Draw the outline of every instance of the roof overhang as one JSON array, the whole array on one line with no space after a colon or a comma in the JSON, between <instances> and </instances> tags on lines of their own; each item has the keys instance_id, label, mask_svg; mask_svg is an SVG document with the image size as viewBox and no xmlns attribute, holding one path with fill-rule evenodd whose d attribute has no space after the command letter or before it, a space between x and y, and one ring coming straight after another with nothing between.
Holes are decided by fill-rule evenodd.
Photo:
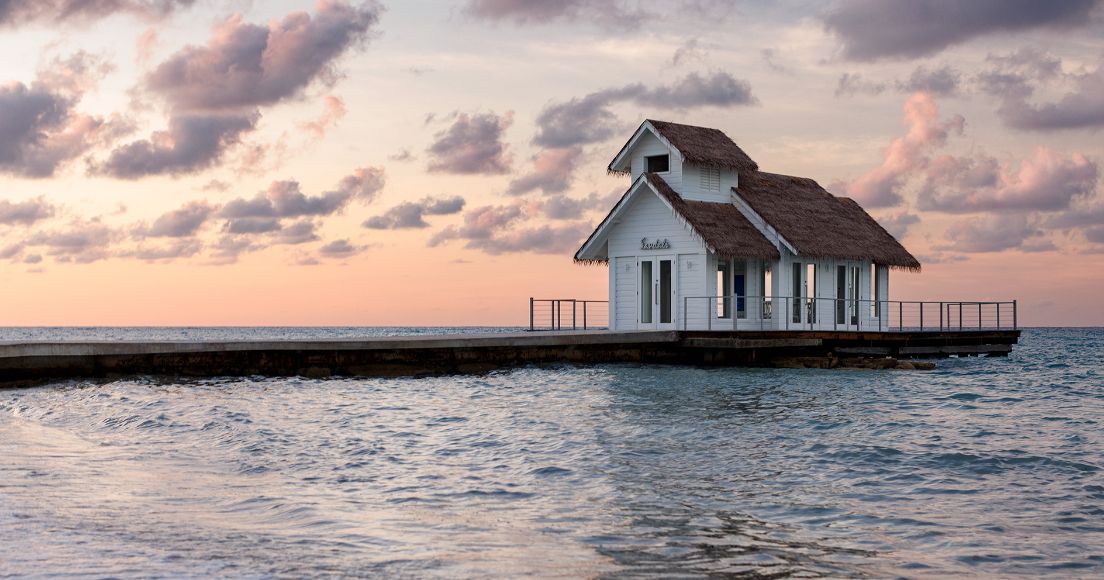
<instances>
[{"instance_id":1,"label":"roof overhang","mask_svg":"<svg viewBox=\"0 0 1104 580\"><path fill-rule=\"evenodd\" d=\"M642 191L648 191L662 201L676 216L677 212L667 199L662 195L648 182L646 173L642 173L630 186L605 218L592 233L575 254L574 260L578 262L600 262L608 260L608 250L603 252L611 230L636 196Z\"/></svg>"},{"instance_id":2,"label":"roof overhang","mask_svg":"<svg viewBox=\"0 0 1104 580\"><path fill-rule=\"evenodd\" d=\"M732 187L730 192L736 206L741 212L760 232L765 237L769 240L776 240L794 255L799 255L797 249L787 240L757 212L753 209L749 203L740 196L736 187Z\"/></svg>"},{"instance_id":3,"label":"roof overhang","mask_svg":"<svg viewBox=\"0 0 1104 580\"><path fill-rule=\"evenodd\" d=\"M629 173L631 170L631 152L637 143L645 134L649 132L670 148L677 150L648 120L645 120L628 140L608 166L608 171L612 173Z\"/></svg>"}]
</instances>

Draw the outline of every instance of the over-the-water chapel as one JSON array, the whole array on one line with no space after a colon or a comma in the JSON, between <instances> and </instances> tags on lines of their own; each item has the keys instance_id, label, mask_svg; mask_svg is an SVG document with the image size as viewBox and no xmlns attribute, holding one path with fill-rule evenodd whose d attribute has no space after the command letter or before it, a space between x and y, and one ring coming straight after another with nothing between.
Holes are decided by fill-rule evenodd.
<instances>
[{"instance_id":1,"label":"over-the-water chapel","mask_svg":"<svg viewBox=\"0 0 1104 580\"><path fill-rule=\"evenodd\" d=\"M576 262L609 264L609 329L778 329L791 328L851 330L880 328L888 309L890 269L920 270L920 262L854 200L832 195L812 179L766 172L721 130L646 119L607 166L610 172L631 176L632 182L625 193L575 254Z\"/></svg>"}]
</instances>

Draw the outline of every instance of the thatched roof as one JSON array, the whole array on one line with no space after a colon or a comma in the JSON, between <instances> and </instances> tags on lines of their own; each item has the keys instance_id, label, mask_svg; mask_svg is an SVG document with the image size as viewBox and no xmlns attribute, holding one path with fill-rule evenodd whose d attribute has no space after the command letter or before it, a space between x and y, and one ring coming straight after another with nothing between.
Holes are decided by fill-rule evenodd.
<instances>
[{"instance_id":1,"label":"thatched roof","mask_svg":"<svg viewBox=\"0 0 1104 580\"><path fill-rule=\"evenodd\" d=\"M646 173L646 179L671 204L675 211L716 255L722 258L748 258L779 259L780 255L775 245L765 238L753 224L733 204L687 200L672 189L663 178L653 173Z\"/></svg>"},{"instance_id":2,"label":"thatched roof","mask_svg":"<svg viewBox=\"0 0 1104 580\"><path fill-rule=\"evenodd\" d=\"M647 120L651 125L681 153L686 161L692 164L702 166L735 169L742 173L759 169L757 163L752 159L723 132L717 129L694 126L655 120Z\"/></svg>"},{"instance_id":3,"label":"thatched roof","mask_svg":"<svg viewBox=\"0 0 1104 580\"><path fill-rule=\"evenodd\" d=\"M691 231L714 253L723 258L779 259L780 255L775 245L764 237L756 227L732 203L720 203L686 200L671 188L663 178L653 173L646 173L641 176L672 206L678 219L690 227ZM575 254L575 261L581 263L606 263L608 259L589 259L580 257L583 251L599 233L628 195L633 192L640 180L639 178L626 192Z\"/></svg>"},{"instance_id":4,"label":"thatched roof","mask_svg":"<svg viewBox=\"0 0 1104 580\"><path fill-rule=\"evenodd\" d=\"M733 189L760 216L797 250L798 255L809 257L864 260L872 259L874 263L913 270L920 270L920 264L898 241L883 228L853 200L833 196L812 179L756 171L739 174L739 186Z\"/></svg>"},{"instance_id":5,"label":"thatched roof","mask_svg":"<svg viewBox=\"0 0 1104 580\"><path fill-rule=\"evenodd\" d=\"M657 132L681 153L685 161L691 164L707 167L734 169L741 172L758 170L758 164L753 160L723 132L717 129L687 125L650 119L641 124L641 129L646 124L650 124ZM615 163L632 141L631 139L622 148L611 163L608 169L611 173L627 173L627 170L613 168Z\"/></svg>"}]
</instances>

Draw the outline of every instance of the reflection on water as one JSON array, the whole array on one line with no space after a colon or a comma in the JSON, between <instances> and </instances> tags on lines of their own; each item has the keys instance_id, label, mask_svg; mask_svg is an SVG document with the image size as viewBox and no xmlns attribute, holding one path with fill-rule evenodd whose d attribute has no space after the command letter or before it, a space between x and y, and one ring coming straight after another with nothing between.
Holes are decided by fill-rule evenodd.
<instances>
[{"instance_id":1,"label":"reflection on water","mask_svg":"<svg viewBox=\"0 0 1104 580\"><path fill-rule=\"evenodd\" d=\"M746 575L750 577L1010 574L1088 576L1104 573L1104 444L1102 440L1104 332L1030 330L1012 358L947 360L936 372L703 369L620 366L520 370L475 377L385 380L225 379L174 384L145 380L69 384L0 392L0 573L135 576L377 575L431 577Z\"/></svg>"}]
</instances>

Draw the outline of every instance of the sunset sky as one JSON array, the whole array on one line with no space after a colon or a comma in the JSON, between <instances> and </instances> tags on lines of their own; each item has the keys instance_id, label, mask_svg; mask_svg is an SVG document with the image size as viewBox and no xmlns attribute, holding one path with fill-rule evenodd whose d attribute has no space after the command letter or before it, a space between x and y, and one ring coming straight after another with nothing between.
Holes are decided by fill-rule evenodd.
<instances>
[{"instance_id":1,"label":"sunset sky","mask_svg":"<svg viewBox=\"0 0 1104 580\"><path fill-rule=\"evenodd\" d=\"M950 0L809 2L456 0L387 2L216 0L0 0L0 325L519 325L527 323L528 296L605 299L607 269L573 264L571 255L628 185L628 177L606 175L606 165L644 118L720 128L767 171L812 177L834 193L856 198L923 263L923 273L893 273L891 299L1019 300L1022 325L1104 325L1104 131L1104 1Z\"/></svg>"}]
</instances>

